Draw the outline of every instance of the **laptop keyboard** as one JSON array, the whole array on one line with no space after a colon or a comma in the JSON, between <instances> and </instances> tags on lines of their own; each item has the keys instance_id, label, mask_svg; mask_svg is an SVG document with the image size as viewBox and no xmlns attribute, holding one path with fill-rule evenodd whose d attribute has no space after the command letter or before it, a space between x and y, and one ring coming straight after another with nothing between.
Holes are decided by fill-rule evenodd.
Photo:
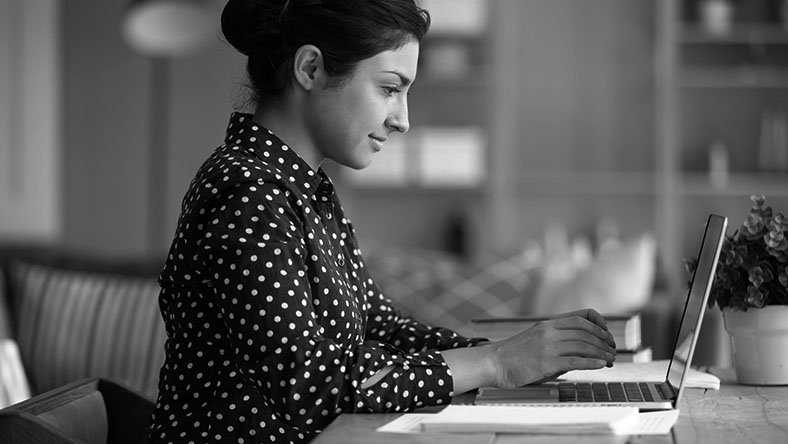
<instances>
[{"instance_id":1,"label":"laptop keyboard","mask_svg":"<svg viewBox=\"0 0 788 444\"><path fill-rule=\"evenodd\" d=\"M625 383L615 382L610 382L606 383L558 383L559 395L559 401L564 402L653 402L654 400L647 383L641 383L629 382ZM657 385L656 387L659 391L662 388Z\"/></svg>"}]
</instances>

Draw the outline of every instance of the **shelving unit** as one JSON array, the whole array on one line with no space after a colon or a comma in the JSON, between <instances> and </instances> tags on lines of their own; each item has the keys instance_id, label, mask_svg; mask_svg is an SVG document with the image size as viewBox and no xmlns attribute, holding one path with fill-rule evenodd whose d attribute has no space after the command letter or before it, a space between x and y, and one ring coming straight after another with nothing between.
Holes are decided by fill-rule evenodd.
<instances>
[{"instance_id":1,"label":"shelving unit","mask_svg":"<svg viewBox=\"0 0 788 444\"><path fill-rule=\"evenodd\" d=\"M739 227L746 216L751 194L763 194L776 211L788 211L788 167L768 171L759 165L763 113L767 110L788 107L788 30L770 8L771 1L759 0L731 3L736 10L729 31L721 34L705 31L695 9L697 1L667 0L660 3L658 72L663 72L662 93L666 98L659 109L663 135L660 147L663 158L660 175L671 184L661 188L664 213L661 217L661 235L665 256L674 258L691 256L696 245L698 229L693 222L702 219L705 214L712 211L728 216L730 232ZM721 184L711 181L709 150L713 142L722 143L726 150L728 167ZM668 270L672 282L681 282L681 269Z\"/></svg>"},{"instance_id":2,"label":"shelving unit","mask_svg":"<svg viewBox=\"0 0 788 444\"><path fill-rule=\"evenodd\" d=\"M395 134L373 163L372 167L360 172L343 171L343 201L358 230L361 243L368 237L375 241L449 250L470 255L480 250L481 216L486 213L487 161L487 138L489 122L489 77L492 64L487 31L487 0L429 0L419 2L433 14L431 29L421 46L418 74L408 96L410 131L405 135ZM456 177L436 177L435 168L458 160L447 149L452 139L467 149L465 162L457 168L473 164L479 167L468 181ZM379 165L392 152L387 150L400 150L404 157L390 160L398 162L396 177L376 177L375 168L391 169L392 165ZM466 235L463 246L448 240L459 224ZM426 137L434 143L428 148L442 147L428 154ZM481 158L481 162L468 162L475 154ZM444 134L448 130L456 134Z\"/></svg>"},{"instance_id":3,"label":"shelving unit","mask_svg":"<svg viewBox=\"0 0 788 444\"><path fill-rule=\"evenodd\" d=\"M486 2L490 26L481 34L434 32L423 45L419 74L410 99L412 131L421 126L477 125L489 134L486 180L477 187L425 187L414 182L403 185L363 186L352 189L353 204L365 210L353 218L371 237L395 236L383 221L393 213L407 214L408 222L399 234L428 246L435 246L445 220L458 210L472 216L471 234L478 249L499 251L516 248L528 239L540 239L549 224L564 224L569 233L591 234L599 220L617 219L622 237L652 232L657 238L665 291L681 296L687 280L682 259L695 254L706 213L716 212L729 216L731 231L746 217L750 194L764 194L776 210L788 211L788 171L764 171L757 165L762 111L776 106L788 107L788 30L767 13L766 0L735 3L746 8L726 35L710 35L694 15L695 0L596 0L594 9L582 8L582 0L568 2L500 0ZM432 45L457 44L467 49L466 69L456 76L436 63ZM726 146L728 170L712 179L709 147L717 140Z\"/></svg>"},{"instance_id":4,"label":"shelving unit","mask_svg":"<svg viewBox=\"0 0 788 444\"><path fill-rule=\"evenodd\" d=\"M494 173L488 189L489 215L489 247L496 251L514 248L528 240L542 240L548 227L561 224L572 236L587 235L593 237L600 223L616 219L622 237L632 238L657 229L663 178L656 149L659 133L655 127L655 82L653 57L656 2L652 0L598 0L590 10L580 1L567 2L499 0L491 3L493 62L491 76L491 169Z\"/></svg>"}]
</instances>

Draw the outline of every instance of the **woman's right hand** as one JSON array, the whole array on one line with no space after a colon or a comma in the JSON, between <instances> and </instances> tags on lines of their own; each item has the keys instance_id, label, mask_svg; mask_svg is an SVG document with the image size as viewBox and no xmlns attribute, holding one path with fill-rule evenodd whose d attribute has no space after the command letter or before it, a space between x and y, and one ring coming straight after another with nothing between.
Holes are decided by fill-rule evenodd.
<instances>
[{"instance_id":1,"label":"woman's right hand","mask_svg":"<svg viewBox=\"0 0 788 444\"><path fill-rule=\"evenodd\" d=\"M514 387L537 382L556 377L570 370L585 369L596 369L611 365L615 359L616 349L615 342L608 330L604 318L595 311L588 309L559 315L549 320L540 322L511 338L492 344L497 387Z\"/></svg>"}]
</instances>

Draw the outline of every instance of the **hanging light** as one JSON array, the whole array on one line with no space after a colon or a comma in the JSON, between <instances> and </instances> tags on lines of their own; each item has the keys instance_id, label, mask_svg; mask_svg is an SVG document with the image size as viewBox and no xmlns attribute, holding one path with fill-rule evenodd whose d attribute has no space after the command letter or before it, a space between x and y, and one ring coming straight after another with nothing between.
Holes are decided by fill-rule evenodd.
<instances>
[{"instance_id":1,"label":"hanging light","mask_svg":"<svg viewBox=\"0 0 788 444\"><path fill-rule=\"evenodd\" d=\"M211 0L133 0L123 19L122 34L129 45L142 54L150 56L169 57L189 54L199 49L216 35L216 12Z\"/></svg>"}]
</instances>

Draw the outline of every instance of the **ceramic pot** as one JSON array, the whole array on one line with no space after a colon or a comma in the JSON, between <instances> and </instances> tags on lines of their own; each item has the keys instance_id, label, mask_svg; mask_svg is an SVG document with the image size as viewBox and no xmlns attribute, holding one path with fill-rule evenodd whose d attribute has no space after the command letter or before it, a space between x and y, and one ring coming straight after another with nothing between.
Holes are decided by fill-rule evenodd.
<instances>
[{"instance_id":1,"label":"ceramic pot","mask_svg":"<svg viewBox=\"0 0 788 444\"><path fill-rule=\"evenodd\" d=\"M765 306L761 309L751 308L745 312L731 310L727 308L723 310L723 317L726 330L730 335L736 372L739 383L750 385L788 385L788 306L783 305Z\"/></svg>"}]
</instances>

